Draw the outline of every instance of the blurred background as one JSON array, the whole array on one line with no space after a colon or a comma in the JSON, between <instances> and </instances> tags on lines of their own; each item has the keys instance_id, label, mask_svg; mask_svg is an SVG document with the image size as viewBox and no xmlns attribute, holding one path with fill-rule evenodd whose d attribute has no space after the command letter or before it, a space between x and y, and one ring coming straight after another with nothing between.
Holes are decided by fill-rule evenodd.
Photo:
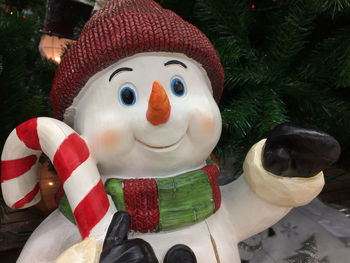
<instances>
[{"instance_id":1,"label":"blurred background","mask_svg":"<svg viewBox=\"0 0 350 263\"><path fill-rule=\"evenodd\" d=\"M270 132L277 124L289 121L318 127L332 135L340 142L342 149L341 159L326 172L326 186L321 195L322 200L350 208L350 4L348 0L197 0L158 0L163 7L171 9L203 31L214 44L225 70L226 76L224 91L220 104L223 121L222 137L215 152L222 166L222 176L240 175L244 157L251 146ZM31 118L41 116L53 116L49 95L55 70L62 56L79 35L85 23L96 10L105 4L106 0L0 0L0 92L1 96L0 113L0 151L10 132L18 125ZM30 234L46 215L56 208L55 195L60 185L59 181L49 161L43 155L38 176L44 200L34 208L17 211L8 210L0 195L0 257L7 262L15 262L16 255Z\"/></svg>"}]
</instances>

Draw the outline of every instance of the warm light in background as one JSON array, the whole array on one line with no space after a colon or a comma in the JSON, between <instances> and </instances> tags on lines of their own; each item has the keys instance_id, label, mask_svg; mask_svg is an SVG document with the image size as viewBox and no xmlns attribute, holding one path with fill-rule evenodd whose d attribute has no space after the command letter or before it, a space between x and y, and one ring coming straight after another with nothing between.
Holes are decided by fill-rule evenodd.
<instances>
[{"instance_id":1,"label":"warm light in background","mask_svg":"<svg viewBox=\"0 0 350 263\"><path fill-rule=\"evenodd\" d=\"M50 165L48 160L46 160L38 164L38 176L41 195L41 201L35 207L43 214L47 215L57 208L58 205L55 199L55 196L59 189L61 185L60 180L57 174L56 174L50 169Z\"/></svg>"},{"instance_id":2,"label":"warm light in background","mask_svg":"<svg viewBox=\"0 0 350 263\"><path fill-rule=\"evenodd\" d=\"M75 41L70 39L64 38L60 38L56 36L51 35L43 34L39 45L39 50L42 56L48 59L50 59L56 62L56 63L60 63L61 61L61 56L65 47L69 44L73 43Z\"/></svg>"}]
</instances>

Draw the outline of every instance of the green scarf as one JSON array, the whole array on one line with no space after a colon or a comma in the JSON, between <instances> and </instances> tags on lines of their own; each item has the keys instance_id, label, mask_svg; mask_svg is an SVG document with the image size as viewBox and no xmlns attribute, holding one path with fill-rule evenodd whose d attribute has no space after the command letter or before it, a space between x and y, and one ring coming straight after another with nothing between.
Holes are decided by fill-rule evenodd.
<instances>
[{"instance_id":1,"label":"green scarf","mask_svg":"<svg viewBox=\"0 0 350 263\"><path fill-rule=\"evenodd\" d=\"M131 217L131 229L137 231L143 232L154 231L167 231L194 224L205 219L214 213L219 209L221 200L220 190L217 181L219 174L219 169L216 162L210 157L206 160L207 165L200 169L182 174L172 177L148 179L108 179L105 183L106 192L111 196L118 211L127 211ZM65 195L61 199L59 205L60 210L71 222L75 223L75 219Z\"/></svg>"}]
</instances>

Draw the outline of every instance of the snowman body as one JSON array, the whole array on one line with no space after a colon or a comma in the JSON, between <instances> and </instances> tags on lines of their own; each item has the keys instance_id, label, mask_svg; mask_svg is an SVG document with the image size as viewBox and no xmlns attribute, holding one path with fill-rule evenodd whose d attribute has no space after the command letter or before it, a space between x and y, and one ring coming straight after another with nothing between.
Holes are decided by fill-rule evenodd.
<instances>
[{"instance_id":1,"label":"snowman body","mask_svg":"<svg viewBox=\"0 0 350 263\"><path fill-rule=\"evenodd\" d=\"M212 88L206 72L200 64L182 54L160 52L156 53L141 53L119 61L91 77L65 113L65 120L87 143L91 156L95 161L103 182L111 178L168 178L204 167L205 161L218 142L221 131L221 115L212 94ZM207 263L218 262L225 263L240 262L237 246L238 242L267 228L276 222L289 212L292 207L305 204L310 201L319 193L324 183L322 173L309 179L284 178L273 175L263 169L260 159L265 141L261 141L252 148L247 157L244 167L244 175L232 183L221 187L221 205L220 209L202 221L192 225L168 231L143 233L131 232L129 238L141 238L150 243L161 263L169 248L176 244L185 244L193 250L199 262ZM66 249L81 240L77 227L67 220L59 211L55 211L35 231L24 248L18 262L52 262ZM102 241L108 224L103 228L99 228L100 233L91 235ZM113 200L108 198L112 209L116 210Z\"/></svg>"},{"instance_id":2,"label":"snowman body","mask_svg":"<svg viewBox=\"0 0 350 263\"><path fill-rule=\"evenodd\" d=\"M184 244L190 247L197 257L197 262L210 263L224 262L225 263L239 263L240 259L237 245L239 241L254 234L259 232L273 224L289 212L291 208L277 206L269 203L256 196L251 190L242 176L238 181L222 187L222 207L214 214L207 219L194 225L171 231L167 231L156 233L147 233L145 234L134 232L129 233L129 238L141 238L150 243L160 263L163 262L164 257L167 252L173 245L180 244ZM54 262L65 251L81 241L81 237L76 226L56 210L37 228L25 246L17 262ZM82 256L76 253L70 253L70 262L97 262L92 258L82 259L86 253ZM89 246L86 250L93 249ZM240 200L244 197L245 201Z\"/></svg>"}]
</instances>

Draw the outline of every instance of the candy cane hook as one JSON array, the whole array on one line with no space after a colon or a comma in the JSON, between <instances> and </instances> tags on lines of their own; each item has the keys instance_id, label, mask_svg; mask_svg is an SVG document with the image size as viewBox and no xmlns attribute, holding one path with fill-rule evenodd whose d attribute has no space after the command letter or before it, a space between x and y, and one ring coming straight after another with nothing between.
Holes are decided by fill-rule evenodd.
<instances>
[{"instance_id":1,"label":"candy cane hook","mask_svg":"<svg viewBox=\"0 0 350 263\"><path fill-rule=\"evenodd\" d=\"M82 237L93 236L99 240L103 239L110 222L115 211L114 204L110 204L99 173L96 164L90 155L89 150L84 140L71 128L63 122L50 118L42 117L29 120L20 125L12 131L5 143L1 158L1 185L4 199L7 205L13 208L24 208L32 206L39 202L41 198L37 174L37 167L40 154L43 152L47 155L53 164L59 176L71 207Z\"/></svg>"}]
</instances>

